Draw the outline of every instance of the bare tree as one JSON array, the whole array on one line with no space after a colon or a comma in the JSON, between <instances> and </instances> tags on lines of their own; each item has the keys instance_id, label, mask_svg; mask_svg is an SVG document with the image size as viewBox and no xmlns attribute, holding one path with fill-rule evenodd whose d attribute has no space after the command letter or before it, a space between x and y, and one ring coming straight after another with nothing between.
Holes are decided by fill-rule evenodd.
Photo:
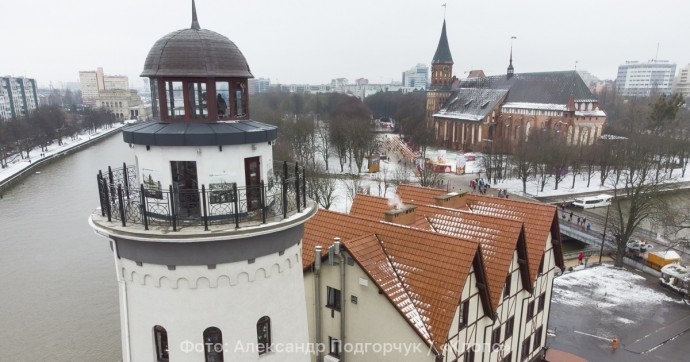
<instances>
[{"instance_id":1,"label":"bare tree","mask_svg":"<svg viewBox=\"0 0 690 362\"><path fill-rule=\"evenodd\" d=\"M323 209L329 209L338 196L335 194L336 188L336 180L327 172L326 172L321 164L317 163L314 169L310 170L307 176L308 192L308 196L319 204Z\"/></svg>"}]
</instances>

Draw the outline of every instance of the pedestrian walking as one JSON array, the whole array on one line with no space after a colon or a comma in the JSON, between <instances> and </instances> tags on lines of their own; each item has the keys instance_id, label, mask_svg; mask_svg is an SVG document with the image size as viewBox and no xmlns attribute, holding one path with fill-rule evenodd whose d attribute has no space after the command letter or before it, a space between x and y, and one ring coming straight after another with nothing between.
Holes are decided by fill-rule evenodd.
<instances>
[{"instance_id":1,"label":"pedestrian walking","mask_svg":"<svg viewBox=\"0 0 690 362\"><path fill-rule=\"evenodd\" d=\"M577 218L577 224L579 225L581 223L581 219L579 215Z\"/></svg>"},{"instance_id":2,"label":"pedestrian walking","mask_svg":"<svg viewBox=\"0 0 690 362\"><path fill-rule=\"evenodd\" d=\"M569 223L572 222L573 213L574 212L570 211L569 216Z\"/></svg>"},{"instance_id":3,"label":"pedestrian walking","mask_svg":"<svg viewBox=\"0 0 690 362\"><path fill-rule=\"evenodd\" d=\"M579 265L582 265L584 257L584 254L581 250L578 255L578 261Z\"/></svg>"},{"instance_id":4,"label":"pedestrian walking","mask_svg":"<svg viewBox=\"0 0 690 362\"><path fill-rule=\"evenodd\" d=\"M591 230L591 223L587 223L587 225L586 227L588 234Z\"/></svg>"}]
</instances>

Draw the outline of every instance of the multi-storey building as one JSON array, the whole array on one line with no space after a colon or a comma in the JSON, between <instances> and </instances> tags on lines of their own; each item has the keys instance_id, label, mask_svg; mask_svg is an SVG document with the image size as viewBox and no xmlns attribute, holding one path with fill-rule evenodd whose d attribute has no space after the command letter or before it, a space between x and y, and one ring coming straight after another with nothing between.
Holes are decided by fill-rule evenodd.
<instances>
[{"instance_id":1,"label":"multi-storey building","mask_svg":"<svg viewBox=\"0 0 690 362\"><path fill-rule=\"evenodd\" d=\"M673 84L676 71L676 64L665 60L651 60L647 62L629 61L619 66L616 81L616 87L618 94L624 97L646 97L663 94L670 94L672 89Z\"/></svg>"},{"instance_id":2,"label":"multi-storey building","mask_svg":"<svg viewBox=\"0 0 690 362\"><path fill-rule=\"evenodd\" d=\"M427 89L429 68L424 64L417 64L416 66L402 73L402 86L417 89Z\"/></svg>"},{"instance_id":3,"label":"multi-storey building","mask_svg":"<svg viewBox=\"0 0 690 362\"><path fill-rule=\"evenodd\" d=\"M673 87L673 93L681 93L686 99L690 97L690 63L684 67L679 69L678 75L675 79ZM687 101L686 102L686 106L690 106Z\"/></svg>"},{"instance_id":4,"label":"multi-storey building","mask_svg":"<svg viewBox=\"0 0 690 362\"><path fill-rule=\"evenodd\" d=\"M249 91L249 95L253 95L261 93L264 93L268 91L271 85L269 78L256 78L254 79L249 79L248 87Z\"/></svg>"},{"instance_id":5,"label":"multi-storey building","mask_svg":"<svg viewBox=\"0 0 690 362\"><path fill-rule=\"evenodd\" d=\"M349 215L320 210L315 217L306 223L303 244L303 261L311 340L324 347L317 361L355 360L360 361L534 361L543 356L551 297L551 288L557 268L563 268L563 263L556 208L548 205L469 194L448 193L444 190L402 185L397 191L403 204L393 208L385 198L357 194Z\"/></svg>"},{"instance_id":6,"label":"multi-storey building","mask_svg":"<svg viewBox=\"0 0 690 362\"><path fill-rule=\"evenodd\" d=\"M80 71L80 82L82 93L82 101L84 105L102 107L112 112L120 120L134 119L143 120L148 120L151 115L151 112L142 101L136 90L129 90L129 84L128 77L117 75L104 75L103 69L99 67L96 71Z\"/></svg>"},{"instance_id":7,"label":"multi-storey building","mask_svg":"<svg viewBox=\"0 0 690 362\"><path fill-rule=\"evenodd\" d=\"M6 120L12 118L23 118L29 115L30 112L38 107L38 99L36 81L33 79L22 77L13 77L8 76L4 77L0 77L0 120Z\"/></svg>"}]
</instances>

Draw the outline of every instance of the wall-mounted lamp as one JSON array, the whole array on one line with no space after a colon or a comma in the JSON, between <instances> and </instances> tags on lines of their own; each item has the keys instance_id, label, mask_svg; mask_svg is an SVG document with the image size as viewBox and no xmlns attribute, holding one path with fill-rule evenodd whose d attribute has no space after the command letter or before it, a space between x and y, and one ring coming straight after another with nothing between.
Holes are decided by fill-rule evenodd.
<instances>
[{"instance_id":1,"label":"wall-mounted lamp","mask_svg":"<svg viewBox=\"0 0 690 362\"><path fill-rule=\"evenodd\" d=\"M256 150L256 145L254 144L252 144L252 150Z\"/></svg>"}]
</instances>

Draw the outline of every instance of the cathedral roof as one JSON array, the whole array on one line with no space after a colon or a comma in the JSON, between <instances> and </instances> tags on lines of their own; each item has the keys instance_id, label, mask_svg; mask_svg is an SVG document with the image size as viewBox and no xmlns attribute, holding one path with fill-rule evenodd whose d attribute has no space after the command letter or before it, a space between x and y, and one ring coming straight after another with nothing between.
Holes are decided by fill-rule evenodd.
<instances>
[{"instance_id":1,"label":"cathedral roof","mask_svg":"<svg viewBox=\"0 0 690 362\"><path fill-rule=\"evenodd\" d=\"M212 31L200 28L193 2L193 17L191 27L170 33L159 39L150 50L146 59L141 77L230 77L253 78L246 60L244 56L237 46L225 36Z\"/></svg>"},{"instance_id":2,"label":"cathedral roof","mask_svg":"<svg viewBox=\"0 0 690 362\"><path fill-rule=\"evenodd\" d=\"M452 56L450 51L447 37L446 32L446 24L445 19L442 27L442 31L437 48L432 61L432 64L453 64Z\"/></svg>"},{"instance_id":3,"label":"cathedral roof","mask_svg":"<svg viewBox=\"0 0 690 362\"><path fill-rule=\"evenodd\" d=\"M501 100L503 100L508 92L508 90L502 89L470 88L460 88L452 95L448 99L434 116L437 117L457 119L471 121L480 121L490 113Z\"/></svg>"},{"instance_id":4,"label":"cathedral roof","mask_svg":"<svg viewBox=\"0 0 690 362\"><path fill-rule=\"evenodd\" d=\"M595 98L576 71L557 71L553 72L523 73L515 74L509 78L503 75L463 80L460 86L464 88L504 89L509 91L504 102L509 103L530 103L553 104L567 104L571 98L575 100L590 100Z\"/></svg>"}]
</instances>

